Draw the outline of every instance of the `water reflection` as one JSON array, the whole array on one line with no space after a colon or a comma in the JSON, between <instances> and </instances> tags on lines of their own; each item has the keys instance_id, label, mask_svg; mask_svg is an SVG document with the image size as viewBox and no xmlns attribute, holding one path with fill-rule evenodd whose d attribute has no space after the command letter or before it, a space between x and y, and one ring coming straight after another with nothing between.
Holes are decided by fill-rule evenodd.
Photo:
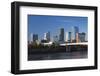
<instances>
[{"instance_id":1,"label":"water reflection","mask_svg":"<svg viewBox=\"0 0 100 76\"><path fill-rule=\"evenodd\" d=\"M50 53L46 53L42 54L44 53L40 54L30 54L29 53L28 58L29 62L31 60L50 60L63 59L74 59L85 58L89 57L87 55L87 51L74 51L72 52L62 52Z\"/></svg>"}]
</instances>

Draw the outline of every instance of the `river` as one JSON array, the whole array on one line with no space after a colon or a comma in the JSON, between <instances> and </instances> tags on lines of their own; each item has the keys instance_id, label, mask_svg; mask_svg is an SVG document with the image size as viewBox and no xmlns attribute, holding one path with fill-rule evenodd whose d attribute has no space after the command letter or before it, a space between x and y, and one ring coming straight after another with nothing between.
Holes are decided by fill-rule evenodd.
<instances>
[{"instance_id":1,"label":"river","mask_svg":"<svg viewBox=\"0 0 100 76\"><path fill-rule=\"evenodd\" d=\"M29 61L36 60L50 60L63 59L77 59L84 58L88 58L88 53L87 52L89 51L83 50L85 51L80 51L66 52L62 52L50 53L46 53L42 54L44 53L40 54L42 53L38 54L30 54L28 55L28 59Z\"/></svg>"}]
</instances>

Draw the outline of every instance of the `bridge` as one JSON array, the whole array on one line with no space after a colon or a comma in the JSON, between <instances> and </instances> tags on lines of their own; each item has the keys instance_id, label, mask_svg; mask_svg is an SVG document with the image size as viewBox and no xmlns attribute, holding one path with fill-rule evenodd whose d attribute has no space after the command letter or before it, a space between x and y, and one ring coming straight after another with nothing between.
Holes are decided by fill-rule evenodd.
<instances>
[{"instance_id":1,"label":"bridge","mask_svg":"<svg viewBox=\"0 0 100 76\"><path fill-rule=\"evenodd\" d=\"M71 45L88 45L88 42L81 42L77 43L66 43L60 44L60 46L64 46Z\"/></svg>"},{"instance_id":2,"label":"bridge","mask_svg":"<svg viewBox=\"0 0 100 76\"><path fill-rule=\"evenodd\" d=\"M71 51L71 47L73 47L71 45L75 46L79 46L82 45L83 46L88 45L88 42L81 42L77 43L64 43L59 45L62 46L66 46L66 51Z\"/></svg>"}]
</instances>

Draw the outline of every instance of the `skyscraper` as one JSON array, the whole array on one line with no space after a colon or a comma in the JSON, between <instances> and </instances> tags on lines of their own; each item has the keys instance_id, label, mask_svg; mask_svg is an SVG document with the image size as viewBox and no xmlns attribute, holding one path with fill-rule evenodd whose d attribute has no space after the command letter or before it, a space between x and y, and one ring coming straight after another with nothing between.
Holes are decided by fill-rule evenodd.
<instances>
[{"instance_id":1,"label":"skyscraper","mask_svg":"<svg viewBox=\"0 0 100 76\"><path fill-rule=\"evenodd\" d=\"M72 33L70 32L66 32L66 42L72 42Z\"/></svg>"},{"instance_id":2,"label":"skyscraper","mask_svg":"<svg viewBox=\"0 0 100 76\"><path fill-rule=\"evenodd\" d=\"M44 40L50 41L50 32L46 32L48 33L44 33Z\"/></svg>"},{"instance_id":3,"label":"skyscraper","mask_svg":"<svg viewBox=\"0 0 100 76\"><path fill-rule=\"evenodd\" d=\"M68 38L68 32L66 32L65 35L65 40L67 43L69 39Z\"/></svg>"},{"instance_id":4,"label":"skyscraper","mask_svg":"<svg viewBox=\"0 0 100 76\"><path fill-rule=\"evenodd\" d=\"M77 26L73 26L75 27L72 27L72 40L76 42L76 36L78 32L79 34L79 28Z\"/></svg>"},{"instance_id":5,"label":"skyscraper","mask_svg":"<svg viewBox=\"0 0 100 76\"><path fill-rule=\"evenodd\" d=\"M53 36L53 42L58 42L58 36L56 35L57 36Z\"/></svg>"},{"instance_id":6,"label":"skyscraper","mask_svg":"<svg viewBox=\"0 0 100 76\"><path fill-rule=\"evenodd\" d=\"M80 42L84 42L85 40L86 35L83 31L82 33L79 33L79 38Z\"/></svg>"},{"instance_id":7,"label":"skyscraper","mask_svg":"<svg viewBox=\"0 0 100 76\"><path fill-rule=\"evenodd\" d=\"M31 33L29 39L30 37L29 43L32 43L33 41L33 33Z\"/></svg>"},{"instance_id":8,"label":"skyscraper","mask_svg":"<svg viewBox=\"0 0 100 76\"><path fill-rule=\"evenodd\" d=\"M37 42L35 41L38 40L38 34L33 34L33 42Z\"/></svg>"},{"instance_id":9,"label":"skyscraper","mask_svg":"<svg viewBox=\"0 0 100 76\"><path fill-rule=\"evenodd\" d=\"M60 42L64 42L64 28L60 28L59 33L59 40Z\"/></svg>"},{"instance_id":10,"label":"skyscraper","mask_svg":"<svg viewBox=\"0 0 100 76\"><path fill-rule=\"evenodd\" d=\"M76 43L80 42L79 41L79 33L76 33Z\"/></svg>"}]
</instances>

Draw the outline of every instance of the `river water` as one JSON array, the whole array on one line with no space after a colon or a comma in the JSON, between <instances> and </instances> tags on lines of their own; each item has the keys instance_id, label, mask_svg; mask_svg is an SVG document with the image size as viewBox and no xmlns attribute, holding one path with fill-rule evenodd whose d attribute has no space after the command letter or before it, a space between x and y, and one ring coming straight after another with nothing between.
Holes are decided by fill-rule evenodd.
<instances>
[{"instance_id":1,"label":"river water","mask_svg":"<svg viewBox=\"0 0 100 76\"><path fill-rule=\"evenodd\" d=\"M64 59L77 59L84 58L88 58L88 54L87 51L74 51L72 52L62 52L50 53L46 53L42 54L44 53L40 54L30 54L28 55L28 59L29 61L36 60L51 60Z\"/></svg>"}]
</instances>

